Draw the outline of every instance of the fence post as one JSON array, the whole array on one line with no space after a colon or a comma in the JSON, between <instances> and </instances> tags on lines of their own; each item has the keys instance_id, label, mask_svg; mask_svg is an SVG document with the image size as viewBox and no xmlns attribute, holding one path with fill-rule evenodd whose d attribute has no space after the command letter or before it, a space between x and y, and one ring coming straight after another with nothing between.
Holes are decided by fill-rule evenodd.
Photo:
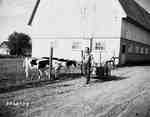
<instances>
[{"instance_id":1,"label":"fence post","mask_svg":"<svg viewBox=\"0 0 150 117\"><path fill-rule=\"evenodd\" d=\"M90 40L90 54L92 52L93 44L93 37L91 37Z\"/></svg>"},{"instance_id":2,"label":"fence post","mask_svg":"<svg viewBox=\"0 0 150 117\"><path fill-rule=\"evenodd\" d=\"M100 49L100 66L102 66L102 54Z\"/></svg>"},{"instance_id":3,"label":"fence post","mask_svg":"<svg viewBox=\"0 0 150 117\"><path fill-rule=\"evenodd\" d=\"M88 84L90 80L91 76L91 56L93 45L93 37L91 37L90 40L90 56L88 66L88 70L87 83Z\"/></svg>"},{"instance_id":4,"label":"fence post","mask_svg":"<svg viewBox=\"0 0 150 117\"><path fill-rule=\"evenodd\" d=\"M50 54L49 58L50 56L49 61L49 79L52 80L52 66L53 68L52 64L53 52L53 47L50 47Z\"/></svg>"},{"instance_id":5,"label":"fence post","mask_svg":"<svg viewBox=\"0 0 150 117\"><path fill-rule=\"evenodd\" d=\"M81 52L81 75L83 75L83 49Z\"/></svg>"}]
</instances>

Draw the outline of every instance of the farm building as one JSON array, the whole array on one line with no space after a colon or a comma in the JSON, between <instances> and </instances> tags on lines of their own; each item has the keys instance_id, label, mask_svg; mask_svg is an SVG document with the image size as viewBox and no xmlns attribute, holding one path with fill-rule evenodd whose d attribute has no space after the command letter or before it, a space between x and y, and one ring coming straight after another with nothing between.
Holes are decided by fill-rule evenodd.
<instances>
[{"instance_id":1,"label":"farm building","mask_svg":"<svg viewBox=\"0 0 150 117\"><path fill-rule=\"evenodd\" d=\"M44 0L42 1L38 0L36 4L28 24L32 27L32 34L31 32L32 42L32 57L38 57L49 56L50 45L54 47L54 56L61 58L67 58L81 61L81 50L88 46L92 45L92 52L94 56L95 61L99 62L99 61L103 62L112 58L113 57L119 57L119 64L131 63L136 62L149 61L150 59L150 15L137 3L133 0L102 0L104 1L96 0Z\"/></svg>"},{"instance_id":2,"label":"farm building","mask_svg":"<svg viewBox=\"0 0 150 117\"><path fill-rule=\"evenodd\" d=\"M8 47L8 42L7 41L3 41L0 45L0 54L3 55L9 55L9 51L10 51Z\"/></svg>"}]
</instances>

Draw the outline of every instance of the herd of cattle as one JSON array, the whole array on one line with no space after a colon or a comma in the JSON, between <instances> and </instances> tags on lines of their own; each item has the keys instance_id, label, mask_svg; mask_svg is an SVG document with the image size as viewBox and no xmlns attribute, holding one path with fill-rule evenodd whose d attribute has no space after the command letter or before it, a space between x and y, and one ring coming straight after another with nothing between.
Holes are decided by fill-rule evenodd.
<instances>
[{"instance_id":1,"label":"herd of cattle","mask_svg":"<svg viewBox=\"0 0 150 117\"><path fill-rule=\"evenodd\" d=\"M36 75L38 78L39 79L44 78L44 76L48 77L50 72L49 67L50 66L49 57L36 58L26 57L23 62L23 66L25 71L26 78L31 78L31 81L33 77L36 73ZM56 58L52 58L52 67L51 71L53 78L57 78L63 68L65 70L65 74L67 72L71 73L72 70L71 69L75 70L75 68L82 68L81 65L82 67L82 62L78 62L73 60L63 59ZM104 68L104 74L111 74L111 69L114 68L115 68L115 63L114 61L116 60L111 59L113 60L110 60L106 62L105 61ZM94 73L95 71L95 73L99 74L101 73L97 73L97 72L101 72L98 70L96 73L96 69L95 68L97 67L92 67ZM94 63L92 63L93 65L94 66Z\"/></svg>"},{"instance_id":2,"label":"herd of cattle","mask_svg":"<svg viewBox=\"0 0 150 117\"><path fill-rule=\"evenodd\" d=\"M23 62L23 66L25 70L26 78L32 78L35 73L37 74L39 79L40 79L44 76L48 76L49 74L49 58L47 57L38 58L34 58L26 57ZM76 67L81 63L75 62L77 61L64 59L53 58L52 61L52 66L53 76L56 78L62 68L66 68L64 69L69 70L71 66L72 67Z\"/></svg>"}]
</instances>

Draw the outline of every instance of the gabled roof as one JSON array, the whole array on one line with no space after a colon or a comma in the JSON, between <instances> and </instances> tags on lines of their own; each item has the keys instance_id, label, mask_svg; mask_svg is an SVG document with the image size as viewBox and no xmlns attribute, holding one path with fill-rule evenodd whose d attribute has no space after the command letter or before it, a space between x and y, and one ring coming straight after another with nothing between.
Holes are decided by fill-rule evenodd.
<instances>
[{"instance_id":1,"label":"gabled roof","mask_svg":"<svg viewBox=\"0 0 150 117\"><path fill-rule=\"evenodd\" d=\"M129 17L129 18L143 26L144 28L150 30L150 14L136 2L133 0L119 0L119 1L126 13L127 17Z\"/></svg>"},{"instance_id":2,"label":"gabled roof","mask_svg":"<svg viewBox=\"0 0 150 117\"><path fill-rule=\"evenodd\" d=\"M37 1L34 8L30 18L28 22L28 25L32 25L32 23L34 19L34 17L37 11L38 7L40 3L40 0L37 0Z\"/></svg>"},{"instance_id":3,"label":"gabled roof","mask_svg":"<svg viewBox=\"0 0 150 117\"><path fill-rule=\"evenodd\" d=\"M0 47L5 47L3 46L8 47L8 41L3 41L0 45Z\"/></svg>"}]
</instances>

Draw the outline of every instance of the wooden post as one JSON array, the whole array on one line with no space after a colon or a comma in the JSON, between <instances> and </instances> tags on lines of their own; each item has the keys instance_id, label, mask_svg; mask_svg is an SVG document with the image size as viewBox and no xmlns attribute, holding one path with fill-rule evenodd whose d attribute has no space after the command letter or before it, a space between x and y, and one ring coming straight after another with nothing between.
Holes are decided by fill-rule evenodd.
<instances>
[{"instance_id":1,"label":"wooden post","mask_svg":"<svg viewBox=\"0 0 150 117\"><path fill-rule=\"evenodd\" d=\"M83 53L83 49L81 52L81 75L83 75L83 55L84 57Z\"/></svg>"},{"instance_id":2,"label":"wooden post","mask_svg":"<svg viewBox=\"0 0 150 117\"><path fill-rule=\"evenodd\" d=\"M53 47L50 47L50 52L49 65L49 79L52 80L52 66L53 68L52 64L53 52Z\"/></svg>"},{"instance_id":3,"label":"wooden post","mask_svg":"<svg viewBox=\"0 0 150 117\"><path fill-rule=\"evenodd\" d=\"M92 47L93 43L93 37L91 37L90 40L90 54L92 51L93 45Z\"/></svg>"},{"instance_id":4,"label":"wooden post","mask_svg":"<svg viewBox=\"0 0 150 117\"><path fill-rule=\"evenodd\" d=\"M100 49L100 66L102 66L101 57L102 59L101 55L102 57L101 53L102 54Z\"/></svg>"},{"instance_id":5,"label":"wooden post","mask_svg":"<svg viewBox=\"0 0 150 117\"><path fill-rule=\"evenodd\" d=\"M91 57L92 49L93 41L93 37L91 37L90 40L90 59L88 65L89 70L88 68L88 70L87 83L88 84L90 80L91 74Z\"/></svg>"}]
</instances>

